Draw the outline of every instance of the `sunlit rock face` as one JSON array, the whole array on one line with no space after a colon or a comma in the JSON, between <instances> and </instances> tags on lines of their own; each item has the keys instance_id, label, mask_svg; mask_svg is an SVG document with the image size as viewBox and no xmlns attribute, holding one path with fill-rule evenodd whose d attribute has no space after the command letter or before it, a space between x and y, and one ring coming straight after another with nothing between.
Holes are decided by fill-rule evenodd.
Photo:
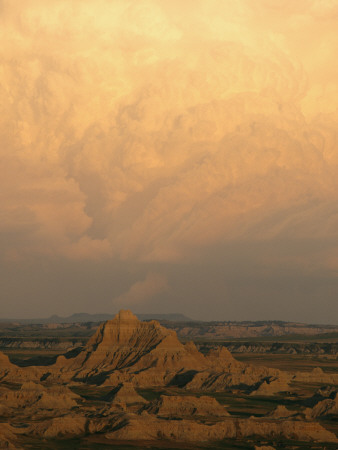
<instances>
[{"instance_id":1,"label":"sunlit rock face","mask_svg":"<svg viewBox=\"0 0 338 450\"><path fill-rule=\"evenodd\" d=\"M144 410L151 414L155 414L161 417L170 418L177 418L194 416L215 417L222 417L229 416L229 414L224 407L217 402L215 398L204 396L198 397L188 396L169 396L163 395L156 401L152 402L152 405L146 406Z\"/></svg>"},{"instance_id":2,"label":"sunlit rock face","mask_svg":"<svg viewBox=\"0 0 338 450\"><path fill-rule=\"evenodd\" d=\"M335 417L338 415L338 391L331 387L332 390L330 394L326 396L328 398L322 397L312 408L308 408L303 412L307 418L314 419L314 418L330 416Z\"/></svg>"},{"instance_id":3,"label":"sunlit rock face","mask_svg":"<svg viewBox=\"0 0 338 450\"><path fill-rule=\"evenodd\" d=\"M185 420L164 420L144 414L139 416L131 415L125 419L120 420L120 426L116 426L115 430L106 434L107 438L125 440L154 440L159 435L164 439L168 440L201 442L222 440L226 438L247 438L254 435L263 436L266 438L283 439L293 439L308 441L337 442L337 440L333 434L317 423L291 421L287 420L281 421L262 421L255 419L235 419L220 421L211 425Z\"/></svg>"},{"instance_id":4,"label":"sunlit rock face","mask_svg":"<svg viewBox=\"0 0 338 450\"><path fill-rule=\"evenodd\" d=\"M36 410L53 409L56 411L69 409L77 405L76 400L81 398L66 387L61 385L49 387L47 388L41 384L29 381L27 381L22 384L20 389L16 391L12 391L8 389L0 393L1 403L8 408L13 408L15 414L15 409L22 408Z\"/></svg>"},{"instance_id":5,"label":"sunlit rock face","mask_svg":"<svg viewBox=\"0 0 338 450\"><path fill-rule=\"evenodd\" d=\"M4 370L13 366L9 359L7 355L6 355L2 352L0 352L0 362L1 366L0 366L2 370Z\"/></svg>"},{"instance_id":6,"label":"sunlit rock face","mask_svg":"<svg viewBox=\"0 0 338 450\"><path fill-rule=\"evenodd\" d=\"M151 377L159 378L162 385L164 375L172 376L181 369L203 368L208 366L208 362L197 350L193 344L183 345L177 338L176 333L161 326L157 321L141 322L128 310L121 310L113 320L103 323L79 355L67 360L64 356L59 357L55 365L56 373L59 367L62 372L69 372L77 378L94 376L101 373L112 373L112 377L117 381L120 379L129 380L131 376L148 380L148 384L158 384Z\"/></svg>"},{"instance_id":7,"label":"sunlit rock face","mask_svg":"<svg viewBox=\"0 0 338 450\"><path fill-rule=\"evenodd\" d=\"M127 382L139 387L149 387L174 385L190 390L220 391L228 387L243 385L250 387L261 383L265 380L272 380L275 392L287 390L291 375L287 374L283 376L279 370L252 366L241 363L234 359L228 350L221 347L211 351L205 356L197 350L196 346L191 342L184 345L179 341L175 332L160 325L157 321L141 322L128 310L121 310L113 319L102 324L88 343L77 356L68 359L64 356L59 357L54 366L50 366L46 372L47 379L59 381L66 380L88 381L92 383L115 387ZM284 379L276 383L275 379Z\"/></svg>"},{"instance_id":8,"label":"sunlit rock face","mask_svg":"<svg viewBox=\"0 0 338 450\"><path fill-rule=\"evenodd\" d=\"M0 368L0 380L15 382L47 381L53 383L61 383L73 381L85 382L112 387L121 386L151 387L162 386L175 386L193 391L222 391L228 388L245 387L248 393L255 395L270 395L291 390L290 382L294 381L336 384L337 375L323 372L319 367L310 372L285 372L278 369L256 366L238 362L226 348L220 347L211 350L205 355L198 351L193 341L184 344L179 341L175 331L163 327L157 321L141 322L130 310L121 310L113 319L103 323L84 347L80 348L76 356L69 354L59 356L54 364L49 366L40 366L18 367L10 362L6 355L0 356L4 362Z\"/></svg>"},{"instance_id":9,"label":"sunlit rock face","mask_svg":"<svg viewBox=\"0 0 338 450\"><path fill-rule=\"evenodd\" d=\"M0 353L0 416L9 423L0 423L0 448L19 448L16 444L34 443L46 439L61 440L75 438L86 444L103 437L117 445L117 441L153 441L155 445L164 440L196 443L221 441L235 439L239 442L259 442L263 439L284 444L286 440L336 444L338 439L316 419L334 420L337 414L337 388L333 377L309 399L304 393L310 379L312 385L334 376L318 368L308 373L296 373L241 363L235 360L227 349L218 347L203 356L193 343L182 344L178 340L175 332L167 329L155 321L141 322L128 310L121 310L113 319L103 323L85 347L75 357L73 352L60 356L54 365L46 366L17 367ZM266 396L266 403L286 400L293 402L291 411L281 405L267 413L262 406L262 399L250 395ZM230 404L226 407L216 401L215 397ZM242 418L246 411L255 412L250 417Z\"/></svg>"},{"instance_id":10,"label":"sunlit rock face","mask_svg":"<svg viewBox=\"0 0 338 450\"><path fill-rule=\"evenodd\" d=\"M109 392L105 397L105 399L111 402L112 406L119 405L141 404L148 403L142 396L138 395L135 389L131 383L121 383Z\"/></svg>"},{"instance_id":11,"label":"sunlit rock face","mask_svg":"<svg viewBox=\"0 0 338 450\"><path fill-rule=\"evenodd\" d=\"M206 356L200 353L192 342L183 345L178 339L175 331L163 327L157 321L141 322L128 310L121 310L113 319L100 325L96 332L81 351L76 356L64 355L59 356L55 364L47 367L42 366L21 368L11 364L6 356L2 356L4 361L2 375L3 379L15 381L26 381L51 380L55 382L75 380L88 380L97 384L104 383L108 385L116 386L121 383L130 382L137 386L162 386L171 383L185 384L199 371L207 371L207 375L216 370L221 371L235 369L240 370L241 364L237 362L225 348L212 351Z\"/></svg>"}]
</instances>

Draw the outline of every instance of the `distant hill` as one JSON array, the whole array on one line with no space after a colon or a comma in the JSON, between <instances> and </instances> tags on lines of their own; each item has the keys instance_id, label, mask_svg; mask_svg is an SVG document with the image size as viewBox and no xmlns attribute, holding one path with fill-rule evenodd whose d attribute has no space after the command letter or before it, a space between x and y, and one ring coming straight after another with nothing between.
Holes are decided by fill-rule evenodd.
<instances>
[{"instance_id":1,"label":"distant hill","mask_svg":"<svg viewBox=\"0 0 338 450\"><path fill-rule=\"evenodd\" d=\"M114 314L97 314L79 313L75 313L70 316L62 317L57 315L53 315L47 318L19 319L0 319L0 322L12 323L29 324L47 324L54 323L54 324L69 323L101 322L111 320ZM167 314L135 314L139 319L143 321L150 320L169 321L180 322L190 322L193 320L188 317L182 314L177 313Z\"/></svg>"},{"instance_id":2,"label":"distant hill","mask_svg":"<svg viewBox=\"0 0 338 450\"><path fill-rule=\"evenodd\" d=\"M165 314L136 314L137 318L142 321L155 320L159 321L163 325L176 331L180 339L187 340L219 340L231 338L273 338L304 336L323 336L323 338L329 338L336 339L338 331L338 325L329 325L309 324L279 321L213 321L211 322L195 321L184 315L179 313ZM0 329L4 329L8 326L14 326L17 328L21 326L39 326L51 328L56 327L63 327L72 324L76 327L83 327L84 323L91 326L88 328L96 328L98 324L112 319L115 314L98 314L76 313L66 317L62 317L57 315L53 315L47 318L25 319L0 319Z\"/></svg>"}]
</instances>

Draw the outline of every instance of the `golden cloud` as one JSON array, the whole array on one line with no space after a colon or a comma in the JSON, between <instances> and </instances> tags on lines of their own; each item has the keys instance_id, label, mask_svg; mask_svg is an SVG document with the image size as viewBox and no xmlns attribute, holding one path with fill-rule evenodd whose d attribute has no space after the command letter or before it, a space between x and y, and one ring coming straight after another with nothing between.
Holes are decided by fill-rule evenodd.
<instances>
[{"instance_id":1,"label":"golden cloud","mask_svg":"<svg viewBox=\"0 0 338 450\"><path fill-rule=\"evenodd\" d=\"M161 293L167 289L167 279L163 275L156 273L149 272L145 279L137 282L132 285L127 292L124 293L114 299L114 304L120 305L127 308L132 307L136 304L144 302L151 299L156 295Z\"/></svg>"},{"instance_id":2,"label":"golden cloud","mask_svg":"<svg viewBox=\"0 0 338 450\"><path fill-rule=\"evenodd\" d=\"M189 258L190 249L229 240L256 240L290 237L337 238L337 216L331 213L337 203L337 64L331 60L338 46L336 5L331 1L304 0L299 2L203 1L186 2L85 0L71 3L61 0L20 2L2 0L1 5L0 134L0 156L4 170L1 201L2 218L1 225L7 254L25 257L36 254L75 259L115 257L143 261L170 261ZM7 239L9 233L16 233L17 239Z\"/></svg>"}]
</instances>

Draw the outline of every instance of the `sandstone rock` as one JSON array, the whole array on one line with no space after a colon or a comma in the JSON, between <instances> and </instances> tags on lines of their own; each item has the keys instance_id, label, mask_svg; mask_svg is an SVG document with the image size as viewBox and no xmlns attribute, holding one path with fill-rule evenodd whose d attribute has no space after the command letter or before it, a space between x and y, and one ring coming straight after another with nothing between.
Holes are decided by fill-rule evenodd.
<instances>
[{"instance_id":1,"label":"sandstone rock","mask_svg":"<svg viewBox=\"0 0 338 450\"><path fill-rule=\"evenodd\" d=\"M282 378L283 374L279 370L252 366L236 361L225 347L221 347L211 350L207 356L202 355L193 343L182 344L178 339L175 332L164 328L157 321L141 322L129 311L120 311L113 320L103 323L81 352L75 357L67 359L63 356L59 357L54 366L48 368L50 374L48 380L57 382L84 381L90 379L94 382L109 386L116 386L121 383L129 382L138 387L148 387L174 385L191 389L217 391L236 386L252 386L267 378L275 377Z\"/></svg>"},{"instance_id":2,"label":"sandstone rock","mask_svg":"<svg viewBox=\"0 0 338 450\"><path fill-rule=\"evenodd\" d=\"M332 398L330 398L320 401L312 408L307 408L304 412L305 416L309 418L314 418L334 415L338 417L338 392L335 392L332 396Z\"/></svg>"},{"instance_id":3,"label":"sandstone rock","mask_svg":"<svg viewBox=\"0 0 338 450\"><path fill-rule=\"evenodd\" d=\"M270 336L278 336L299 334L308 335L337 332L338 328L337 326L331 326L327 327L323 326L314 327L299 323L292 323L278 324L280 323L259 324L256 322L252 322L249 326L242 323L219 322L215 324L204 324L191 326L187 324L183 327L177 325L176 330L179 336L184 338L191 337L189 338L208 340L222 339L224 340L230 337L241 338L247 337Z\"/></svg>"},{"instance_id":4,"label":"sandstone rock","mask_svg":"<svg viewBox=\"0 0 338 450\"><path fill-rule=\"evenodd\" d=\"M27 433L25 434L47 438L53 438L65 436L76 436L84 434L86 430L88 419L80 415L65 415L65 416L53 418L36 424L31 424Z\"/></svg>"},{"instance_id":5,"label":"sandstone rock","mask_svg":"<svg viewBox=\"0 0 338 450\"><path fill-rule=\"evenodd\" d=\"M10 362L9 357L2 352L0 350L0 370L3 370L7 368L8 367L13 367L14 365Z\"/></svg>"},{"instance_id":6,"label":"sandstone rock","mask_svg":"<svg viewBox=\"0 0 338 450\"><path fill-rule=\"evenodd\" d=\"M193 441L204 441L221 440L226 436L231 437L235 437L236 433L236 427L234 422L230 421L226 423L222 422L222 426L210 426L188 420L171 420L161 419L148 414L137 415L133 414L129 414L128 416L121 418L117 424L115 430L106 434L107 439L130 440L158 440Z\"/></svg>"},{"instance_id":7,"label":"sandstone rock","mask_svg":"<svg viewBox=\"0 0 338 450\"><path fill-rule=\"evenodd\" d=\"M54 367L54 376L61 376L62 380L84 380L91 377L98 379L101 373L105 379L103 384L115 386L120 383L127 382L132 382L134 386L150 387L171 384L182 386L187 385L187 389L199 388L209 390L221 390L229 386L242 385L253 385L268 376L280 376L279 370L249 366L236 361L225 347L220 347L211 351L207 356L202 355L193 343L181 344L177 338L176 333L163 327L157 321L141 322L129 311L121 311L114 319L101 325L98 330L79 355L68 360L63 357L59 357ZM204 372L203 386L200 385L198 378L193 378L200 372Z\"/></svg>"},{"instance_id":8,"label":"sandstone rock","mask_svg":"<svg viewBox=\"0 0 338 450\"><path fill-rule=\"evenodd\" d=\"M269 446L256 446L255 445L254 450L275 450L275 447Z\"/></svg>"},{"instance_id":9,"label":"sandstone rock","mask_svg":"<svg viewBox=\"0 0 338 450\"><path fill-rule=\"evenodd\" d=\"M2 352L0 352L0 380L5 379L8 375L15 367L10 361L7 355L6 355Z\"/></svg>"},{"instance_id":10,"label":"sandstone rock","mask_svg":"<svg viewBox=\"0 0 338 450\"><path fill-rule=\"evenodd\" d=\"M144 381L150 377L141 372L150 369L150 376L156 370L158 380L163 386L163 378L166 374L171 373L172 378L178 370L189 369L207 365L204 356L197 351L196 347L190 345L185 346L179 342L175 332L162 327L157 321L141 322L129 311L120 311L113 320L103 323L80 354L68 360L63 357L59 357L54 367L56 371L60 371L65 374L71 372L74 379L84 379L95 376L101 373L107 374L117 370L122 371L119 381L128 381L132 378L128 374L133 373L133 379L137 379L139 374ZM149 380L148 385L153 385L153 381Z\"/></svg>"},{"instance_id":11,"label":"sandstone rock","mask_svg":"<svg viewBox=\"0 0 338 450\"><path fill-rule=\"evenodd\" d=\"M126 382L120 384L106 395L105 399L113 403L124 404L129 405L127 404L144 403L149 403L142 396L138 395L132 384Z\"/></svg>"},{"instance_id":12,"label":"sandstone rock","mask_svg":"<svg viewBox=\"0 0 338 450\"><path fill-rule=\"evenodd\" d=\"M235 419L229 418L211 425L196 422L189 420L169 420L157 418L146 414L138 415L134 414L130 414L120 418L114 425L114 430L106 434L106 438L121 440L159 440L161 439L183 441L197 441L201 442L210 441L217 441L229 438L244 438L252 436L259 436L264 438L287 439L306 441L333 442L337 443L338 441L334 434L328 431L316 423L311 422L279 421L270 421L258 419Z\"/></svg>"},{"instance_id":13,"label":"sandstone rock","mask_svg":"<svg viewBox=\"0 0 338 450\"><path fill-rule=\"evenodd\" d=\"M15 391L7 389L8 390L0 392L0 400L2 404L5 404L7 408L30 408L34 407L36 409L69 409L78 405L76 401L81 398L64 386L53 386L48 388L34 382L24 382L20 389Z\"/></svg>"},{"instance_id":14,"label":"sandstone rock","mask_svg":"<svg viewBox=\"0 0 338 450\"><path fill-rule=\"evenodd\" d=\"M218 365L222 363L222 360L228 362L233 362L235 361L232 355L229 350L225 347L224 346L220 346L215 349L211 349L208 354L208 357L210 360Z\"/></svg>"},{"instance_id":15,"label":"sandstone rock","mask_svg":"<svg viewBox=\"0 0 338 450\"><path fill-rule=\"evenodd\" d=\"M284 419L293 417L297 415L297 412L290 411L283 405L278 405L272 412L268 414L268 418L269 417L276 419Z\"/></svg>"},{"instance_id":16,"label":"sandstone rock","mask_svg":"<svg viewBox=\"0 0 338 450\"><path fill-rule=\"evenodd\" d=\"M46 367L28 367L22 368L15 365L11 363L7 355L1 352L0 353L0 381L7 381L24 382L29 380L34 381L39 381L41 377L46 371Z\"/></svg>"},{"instance_id":17,"label":"sandstone rock","mask_svg":"<svg viewBox=\"0 0 338 450\"><path fill-rule=\"evenodd\" d=\"M241 420L239 426L239 435L246 436L256 435L268 438L273 438L278 437L278 438L302 441L331 442L338 443L336 436L331 432L327 430L319 424L315 422L296 421L286 420L266 421L258 419L249 420Z\"/></svg>"},{"instance_id":18,"label":"sandstone rock","mask_svg":"<svg viewBox=\"0 0 338 450\"><path fill-rule=\"evenodd\" d=\"M170 396L162 395L158 400L152 402L150 406L146 408L147 412L163 417L183 417L194 416L217 417L229 416L229 414L222 405L219 404L214 398L205 396L200 397L200 398L192 396Z\"/></svg>"},{"instance_id":19,"label":"sandstone rock","mask_svg":"<svg viewBox=\"0 0 338 450\"><path fill-rule=\"evenodd\" d=\"M185 385L185 389L192 390L219 391L235 387L249 388L261 382L266 379L277 378L284 381L284 376L281 371L264 367L252 366L240 363L234 360L235 361L229 363L228 366L217 370L209 370L211 369L196 372L190 381Z\"/></svg>"},{"instance_id":20,"label":"sandstone rock","mask_svg":"<svg viewBox=\"0 0 338 450\"><path fill-rule=\"evenodd\" d=\"M276 393L288 391L290 390L290 388L289 384L284 381L277 378L276 379L268 380L264 380L262 384L255 390L249 395L257 395L268 396L276 394Z\"/></svg>"},{"instance_id":21,"label":"sandstone rock","mask_svg":"<svg viewBox=\"0 0 338 450\"><path fill-rule=\"evenodd\" d=\"M32 437L49 438L80 436L86 433L101 433L112 439L137 440L220 441L227 438L245 439L251 436L259 436L263 439L290 439L304 441L338 442L335 436L315 422L296 420L301 417L281 406L265 418L237 419L229 416L225 409L214 399L209 397L177 396L163 396L150 404L135 392L134 386L168 386L181 387L187 390L222 391L228 388L247 389L258 386L255 395L270 395L289 389L289 383L293 375L277 370L240 363L223 347L215 348L206 356L202 355L193 343L181 344L175 333L163 327L157 321L141 322L129 311L121 311L114 319L101 325L96 333L80 353L73 357L60 357L53 366L43 367L19 368L12 364L5 355L0 354L0 376L4 379L24 381L19 391L0 387L0 404L5 405L1 413L15 415L29 424L28 428L20 429L0 428L0 445L15 445L15 435L24 433ZM74 383L88 381L114 387L106 398L111 403L95 402L88 408L88 402L84 402L81 411L78 405L82 399L60 383L70 380ZM328 396L320 399L306 416L310 418L335 414L338 394L328 391ZM309 374L299 374L307 380L319 379L332 380L335 375L316 370ZM210 423L206 423L205 418L211 418Z\"/></svg>"},{"instance_id":22,"label":"sandstone rock","mask_svg":"<svg viewBox=\"0 0 338 450\"><path fill-rule=\"evenodd\" d=\"M293 377L293 381L300 382L316 383L320 383L332 385L338 385L338 374L334 373L325 373L321 368L317 367L318 368L314 368L311 372L299 372L295 373Z\"/></svg>"},{"instance_id":23,"label":"sandstone rock","mask_svg":"<svg viewBox=\"0 0 338 450\"><path fill-rule=\"evenodd\" d=\"M16 442L17 439L15 434L14 433L14 428L12 427L8 424L4 423L0 423L0 449L21 450L21 448Z\"/></svg>"},{"instance_id":24,"label":"sandstone rock","mask_svg":"<svg viewBox=\"0 0 338 450\"><path fill-rule=\"evenodd\" d=\"M127 411L127 404L122 401L120 402L115 402L106 407L101 411L100 411L99 415L103 417L109 416L113 414L120 413Z\"/></svg>"},{"instance_id":25,"label":"sandstone rock","mask_svg":"<svg viewBox=\"0 0 338 450\"><path fill-rule=\"evenodd\" d=\"M332 398L333 398L337 391L337 388L336 388L332 386L328 385L329 386L320 387L322 388L318 389L317 394L323 397Z\"/></svg>"}]
</instances>

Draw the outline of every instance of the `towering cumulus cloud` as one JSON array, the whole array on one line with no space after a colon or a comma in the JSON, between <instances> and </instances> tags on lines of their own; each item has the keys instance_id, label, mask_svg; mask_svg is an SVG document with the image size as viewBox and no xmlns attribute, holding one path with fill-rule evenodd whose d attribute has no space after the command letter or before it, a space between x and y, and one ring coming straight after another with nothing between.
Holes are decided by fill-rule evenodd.
<instances>
[{"instance_id":1,"label":"towering cumulus cloud","mask_svg":"<svg viewBox=\"0 0 338 450\"><path fill-rule=\"evenodd\" d=\"M137 282L131 286L129 290L121 295L115 300L116 304L121 304L128 307L132 307L147 300L152 298L155 295L165 290L167 286L167 282L166 278L158 274L154 273L148 273L145 279Z\"/></svg>"},{"instance_id":2,"label":"towering cumulus cloud","mask_svg":"<svg viewBox=\"0 0 338 450\"><path fill-rule=\"evenodd\" d=\"M20 264L35 257L65 261L125 261L139 266L126 291L143 276L152 264L188 264L214 247L275 242L280 250L287 241L300 252L266 252L258 257L260 264L278 272L281 264L292 265L305 273L321 272L334 279L338 268L336 253L338 233L338 157L337 140L338 62L333 56L338 52L338 11L336 2L327 0L272 1L174 0L32 0L28 2L0 0L0 79L1 235L1 254L5 262ZM162 290L164 273L157 278L158 292ZM110 296L119 297L122 287Z\"/></svg>"}]
</instances>

